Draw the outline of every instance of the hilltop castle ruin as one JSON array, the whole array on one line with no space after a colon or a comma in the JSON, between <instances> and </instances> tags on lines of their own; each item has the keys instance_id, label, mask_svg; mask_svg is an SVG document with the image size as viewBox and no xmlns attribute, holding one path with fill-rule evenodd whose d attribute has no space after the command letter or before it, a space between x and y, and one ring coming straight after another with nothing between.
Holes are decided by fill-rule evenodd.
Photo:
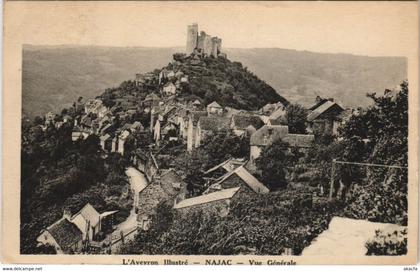
<instances>
[{"instance_id":1,"label":"hilltop castle ruin","mask_svg":"<svg viewBox=\"0 0 420 271\"><path fill-rule=\"evenodd\" d=\"M194 53L195 51L203 54L206 56L210 56L217 57L221 55L225 56L221 51L222 39L217 37L213 37L207 34L203 31L200 32L200 36L198 33L198 24L194 23L194 24L187 26L187 40L186 51L187 55Z\"/></svg>"}]
</instances>

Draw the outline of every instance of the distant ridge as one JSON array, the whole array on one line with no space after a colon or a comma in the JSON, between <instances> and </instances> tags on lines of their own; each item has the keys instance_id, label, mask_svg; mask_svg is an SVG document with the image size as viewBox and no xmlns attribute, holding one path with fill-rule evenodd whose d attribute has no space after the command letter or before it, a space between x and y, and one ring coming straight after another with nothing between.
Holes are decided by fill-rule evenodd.
<instances>
[{"instance_id":1,"label":"distant ridge","mask_svg":"<svg viewBox=\"0 0 420 271\"><path fill-rule=\"evenodd\" d=\"M71 103L80 96L87 98L94 97L102 93L105 89L119 85L122 81L133 79L135 73L145 73L164 66L170 62L174 53L184 51L182 47L157 48L151 47L122 47L62 45L52 46L24 45L23 50L23 69L22 73L23 113L30 117L43 114L49 111L58 111L65 106ZM407 77L407 62L405 58L399 57L371 57L346 54L332 54L271 48L239 49L223 48L230 60L240 62L257 76L269 84L281 95L292 102L299 102L306 105L311 103L316 95L327 97L333 97L339 100L346 106L362 106L367 105L369 101L364 95L368 92L380 92L387 88L392 88L398 84Z\"/></svg>"}]
</instances>

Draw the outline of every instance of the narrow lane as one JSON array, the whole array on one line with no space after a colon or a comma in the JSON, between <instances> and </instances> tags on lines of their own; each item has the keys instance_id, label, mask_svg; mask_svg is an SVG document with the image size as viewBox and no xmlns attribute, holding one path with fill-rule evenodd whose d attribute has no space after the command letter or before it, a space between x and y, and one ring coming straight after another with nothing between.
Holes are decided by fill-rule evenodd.
<instances>
[{"instance_id":1,"label":"narrow lane","mask_svg":"<svg viewBox=\"0 0 420 271\"><path fill-rule=\"evenodd\" d=\"M143 190L147 185L147 180L145 176L139 171L133 167L128 167L126 171L126 175L128 176L131 188L133 192L133 208L131 209L129 217L122 223L118 224L113 234L119 236L121 231L126 232L132 229L137 226L137 216L135 212L135 207L138 203L139 192Z\"/></svg>"}]
</instances>

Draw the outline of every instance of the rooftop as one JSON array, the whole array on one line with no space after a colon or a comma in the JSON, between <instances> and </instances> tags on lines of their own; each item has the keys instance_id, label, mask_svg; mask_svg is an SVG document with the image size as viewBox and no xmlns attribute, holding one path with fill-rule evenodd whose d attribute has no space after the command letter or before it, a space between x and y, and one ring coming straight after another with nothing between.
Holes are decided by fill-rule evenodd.
<instances>
[{"instance_id":1,"label":"rooftop","mask_svg":"<svg viewBox=\"0 0 420 271\"><path fill-rule=\"evenodd\" d=\"M323 103L315 109L308 115L307 120L310 122L314 120L324 113L330 109L334 107L338 107L339 109L344 110L341 106L334 102L328 100Z\"/></svg>"},{"instance_id":2,"label":"rooftop","mask_svg":"<svg viewBox=\"0 0 420 271\"><path fill-rule=\"evenodd\" d=\"M99 223L99 219L100 215L96 210L91 204L87 203L81 210L72 216L72 220L73 219L79 214L83 216L83 217L86 221L90 221L90 225L94 227Z\"/></svg>"},{"instance_id":3,"label":"rooftop","mask_svg":"<svg viewBox=\"0 0 420 271\"><path fill-rule=\"evenodd\" d=\"M229 130L230 119L228 118L212 116L213 117L200 117L199 121L200 127L202 130L213 131Z\"/></svg>"},{"instance_id":4,"label":"rooftop","mask_svg":"<svg viewBox=\"0 0 420 271\"><path fill-rule=\"evenodd\" d=\"M228 199L232 198L240 188L239 187L235 187L235 188L226 189L211 193L203 195L196 197L186 199L178 203L174 206L174 209L179 209L198 205L205 204L216 201Z\"/></svg>"},{"instance_id":5,"label":"rooftop","mask_svg":"<svg viewBox=\"0 0 420 271\"><path fill-rule=\"evenodd\" d=\"M236 174L239 178L243 180L245 184L247 184L255 193L259 193L264 194L269 192L269 189L257 179L246 169L242 166L241 166L221 177L221 180L216 184L220 184L227 180L234 174Z\"/></svg>"},{"instance_id":6,"label":"rooftop","mask_svg":"<svg viewBox=\"0 0 420 271\"><path fill-rule=\"evenodd\" d=\"M266 125L261 128L251 135L250 141L250 145L259 146L266 146L270 144L275 141L275 140L284 138L288 133L288 126L278 125L274 125L268 126Z\"/></svg>"},{"instance_id":7,"label":"rooftop","mask_svg":"<svg viewBox=\"0 0 420 271\"><path fill-rule=\"evenodd\" d=\"M258 116L237 115L233 115L232 119L234 123L236 128L243 130L245 130L248 126L252 125L253 127L257 129L261 128L264 124L260 117Z\"/></svg>"},{"instance_id":8,"label":"rooftop","mask_svg":"<svg viewBox=\"0 0 420 271\"><path fill-rule=\"evenodd\" d=\"M222 108L221 104L220 106L216 101L213 101L213 102L207 105L207 107L211 107Z\"/></svg>"},{"instance_id":9,"label":"rooftop","mask_svg":"<svg viewBox=\"0 0 420 271\"><path fill-rule=\"evenodd\" d=\"M61 218L61 219L53 224L46 229L53 237L62 250L66 251L66 250L70 249L72 245L82 240L82 233L75 224L72 223L65 218Z\"/></svg>"}]
</instances>

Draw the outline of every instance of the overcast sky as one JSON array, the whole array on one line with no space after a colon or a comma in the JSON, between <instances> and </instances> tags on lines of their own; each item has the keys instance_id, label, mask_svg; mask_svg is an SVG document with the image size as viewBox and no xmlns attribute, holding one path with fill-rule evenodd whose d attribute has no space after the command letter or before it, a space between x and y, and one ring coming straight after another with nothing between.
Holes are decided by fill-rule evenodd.
<instances>
[{"instance_id":1,"label":"overcast sky","mask_svg":"<svg viewBox=\"0 0 420 271\"><path fill-rule=\"evenodd\" d=\"M416 41L417 36L412 34L417 28L416 14L417 10L416 3L390 2L349 3L337 2L283 3L271 2L258 4L250 2L221 3L201 2L167 2L162 4L155 2L118 2L53 2L29 3L13 2L5 9L22 8L21 17L12 22L18 30L13 35L21 35L21 40L26 44L45 45L70 44L85 45L166 47L175 46L186 46L186 26L194 22L199 23L199 30L205 30L208 34L221 37L223 41L223 47L238 48L271 47L334 53L349 53L366 55L407 56L408 44Z\"/></svg>"}]
</instances>

